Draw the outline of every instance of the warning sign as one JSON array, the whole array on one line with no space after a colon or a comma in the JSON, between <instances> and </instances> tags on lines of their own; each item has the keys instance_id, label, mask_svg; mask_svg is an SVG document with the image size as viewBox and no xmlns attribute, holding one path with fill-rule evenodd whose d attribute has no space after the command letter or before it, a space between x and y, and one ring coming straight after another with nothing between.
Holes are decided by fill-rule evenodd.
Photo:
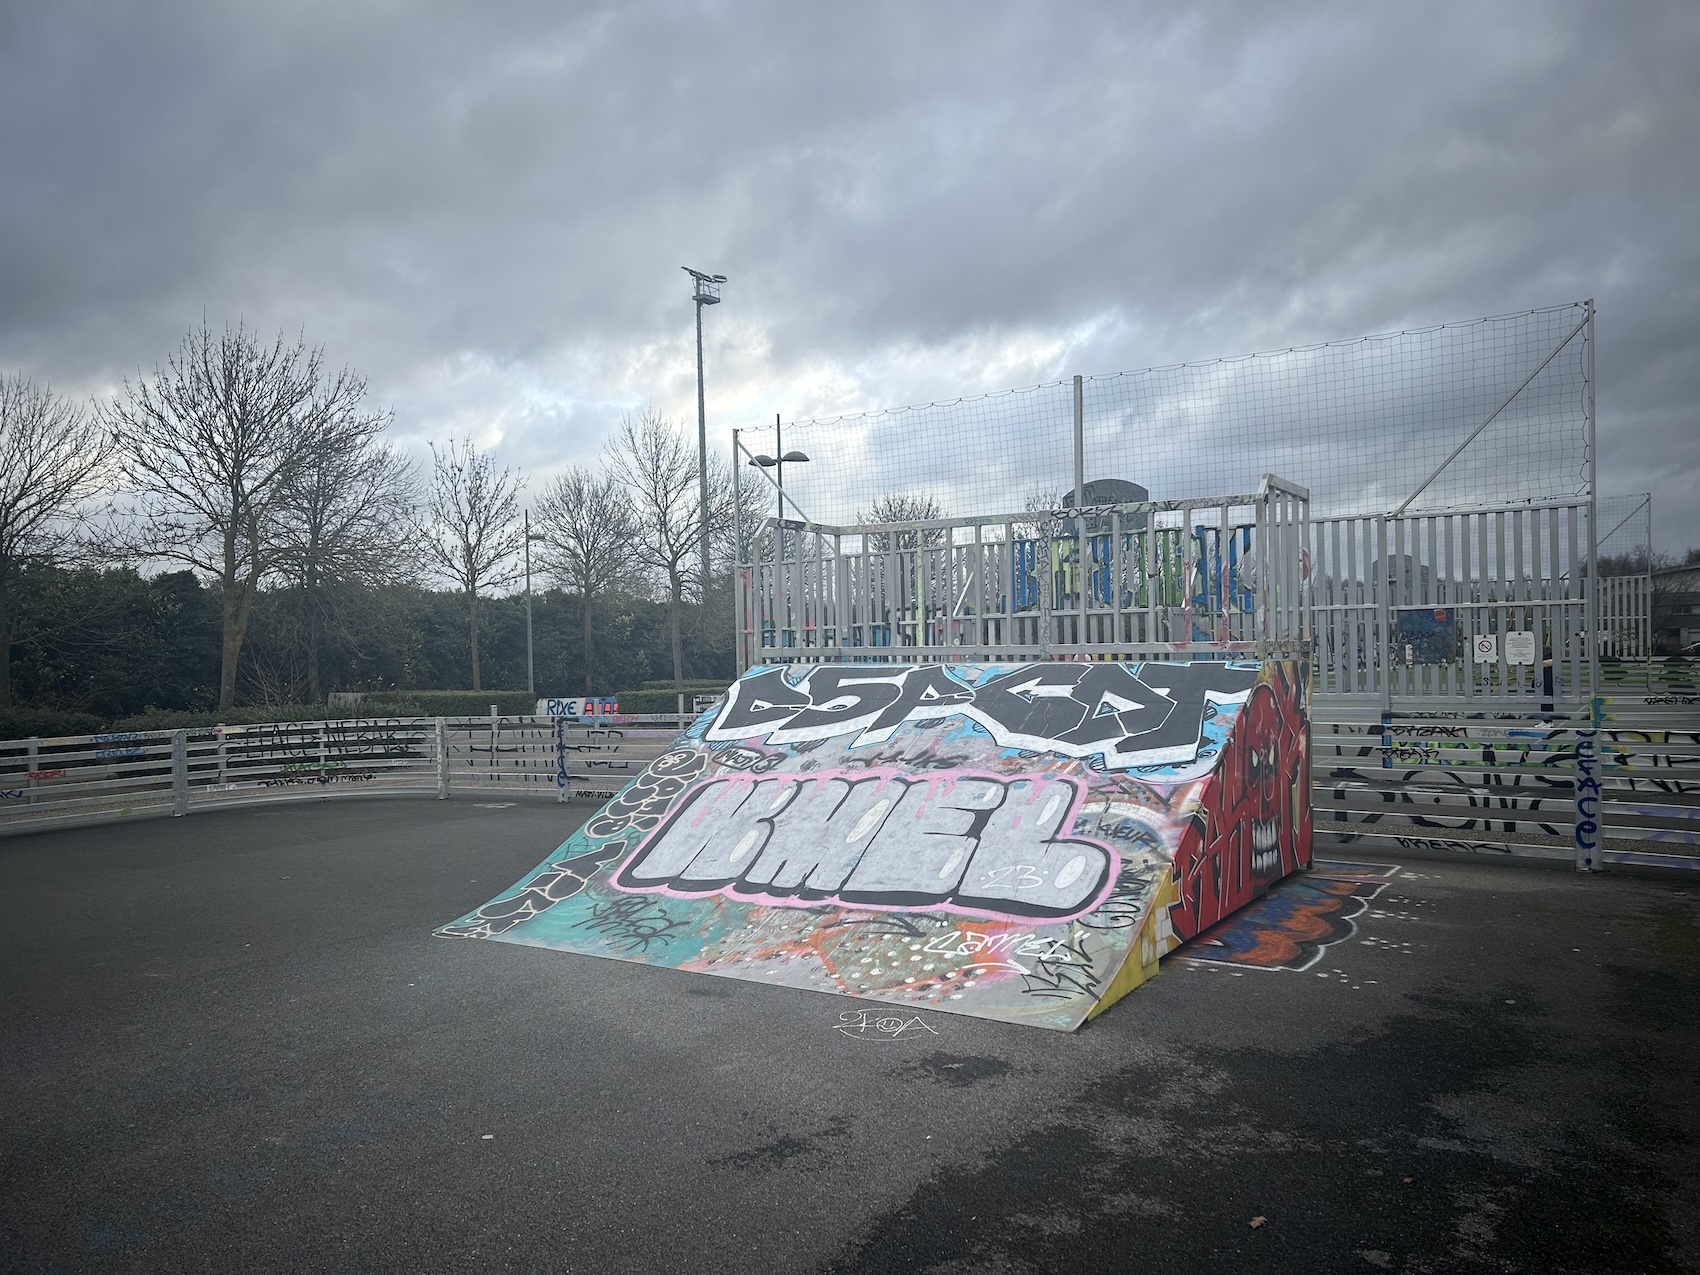
<instances>
[{"instance_id":1,"label":"warning sign","mask_svg":"<svg viewBox=\"0 0 1700 1275\"><path fill-rule=\"evenodd\" d=\"M1498 637L1494 634L1484 634L1473 637L1473 655L1475 663L1495 663L1498 659Z\"/></svg>"}]
</instances>

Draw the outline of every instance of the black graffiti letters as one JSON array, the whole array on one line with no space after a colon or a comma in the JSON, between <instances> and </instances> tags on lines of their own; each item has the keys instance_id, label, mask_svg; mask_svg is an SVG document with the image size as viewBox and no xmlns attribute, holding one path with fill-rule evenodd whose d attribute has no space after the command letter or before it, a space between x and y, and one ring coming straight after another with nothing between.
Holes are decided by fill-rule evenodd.
<instances>
[{"instance_id":1,"label":"black graffiti letters","mask_svg":"<svg viewBox=\"0 0 1700 1275\"><path fill-rule=\"evenodd\" d=\"M942 666L816 668L793 685L781 668L762 670L736 682L706 736L713 743L762 738L773 745L794 745L857 733L852 747L884 743L902 723L962 715L982 725L1002 746L1081 757L1100 756L1108 769L1192 761L1200 746L1207 703L1241 702L1256 682L1257 666L1216 662L1127 664L1095 662L1078 664L1042 663L1002 669L971 686Z\"/></svg>"},{"instance_id":2,"label":"black graffiti letters","mask_svg":"<svg viewBox=\"0 0 1700 1275\"><path fill-rule=\"evenodd\" d=\"M614 880L621 889L693 895L713 893L865 906L920 907L943 905L966 911L1052 918L1077 915L1098 904L1120 863L1103 845L1067 835L1083 794L1076 781L1050 776L917 780L853 773L826 776L720 779L696 787L643 842Z\"/></svg>"}]
</instances>

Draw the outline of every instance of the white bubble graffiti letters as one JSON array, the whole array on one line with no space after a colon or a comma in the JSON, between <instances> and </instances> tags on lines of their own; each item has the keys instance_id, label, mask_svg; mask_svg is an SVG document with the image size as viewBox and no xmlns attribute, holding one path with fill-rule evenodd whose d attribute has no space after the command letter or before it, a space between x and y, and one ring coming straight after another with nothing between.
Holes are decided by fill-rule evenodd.
<instances>
[{"instance_id":1,"label":"white bubble graffiti letters","mask_svg":"<svg viewBox=\"0 0 1700 1275\"><path fill-rule=\"evenodd\" d=\"M613 879L619 889L695 896L712 892L804 907L831 900L856 907L939 908L971 913L1061 919L1088 913L1102 901L1120 867L1116 852L1097 842L1068 836L1085 792L1076 780L1048 775L909 778L890 771L855 771L765 778L727 777L700 784L682 798Z\"/></svg>"}]
</instances>

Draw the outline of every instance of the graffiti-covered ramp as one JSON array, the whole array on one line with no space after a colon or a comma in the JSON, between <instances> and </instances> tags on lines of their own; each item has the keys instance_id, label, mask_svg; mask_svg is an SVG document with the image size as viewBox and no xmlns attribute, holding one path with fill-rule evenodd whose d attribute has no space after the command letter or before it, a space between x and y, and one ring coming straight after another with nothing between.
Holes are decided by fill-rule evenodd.
<instances>
[{"instance_id":1,"label":"graffiti-covered ramp","mask_svg":"<svg viewBox=\"0 0 1700 1275\"><path fill-rule=\"evenodd\" d=\"M510 942L1070 1031L1153 974L1162 955L1309 862L1306 670L1298 663L1092 663L977 665L757 667L522 882L437 933Z\"/></svg>"}]
</instances>

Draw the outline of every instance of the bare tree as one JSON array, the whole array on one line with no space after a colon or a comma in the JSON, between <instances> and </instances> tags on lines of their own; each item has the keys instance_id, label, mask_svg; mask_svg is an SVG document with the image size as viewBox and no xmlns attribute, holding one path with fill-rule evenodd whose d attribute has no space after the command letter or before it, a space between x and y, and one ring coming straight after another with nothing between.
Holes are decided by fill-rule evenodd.
<instances>
[{"instance_id":1,"label":"bare tree","mask_svg":"<svg viewBox=\"0 0 1700 1275\"><path fill-rule=\"evenodd\" d=\"M675 686L683 690L682 615L686 585L696 583L684 565L698 545L702 516L697 487L698 476L695 452L664 417L647 408L636 417L624 417L618 437L610 443L609 467L630 491L637 534L633 543L638 559L665 580L669 605L671 647Z\"/></svg>"},{"instance_id":2,"label":"bare tree","mask_svg":"<svg viewBox=\"0 0 1700 1275\"><path fill-rule=\"evenodd\" d=\"M0 708L12 707L10 652L14 625L13 588L17 573L32 562L50 560L67 537L64 524L81 500L91 494L109 451L107 436L83 409L18 374L0 377Z\"/></svg>"},{"instance_id":3,"label":"bare tree","mask_svg":"<svg viewBox=\"0 0 1700 1275\"><path fill-rule=\"evenodd\" d=\"M428 559L464 596L467 604L471 652L472 689L481 691L478 612L481 591L514 583L523 572L515 560L523 546L523 530L518 519L518 495L523 480L505 466L498 473L491 453L479 453L468 438L458 443L451 439L440 448L432 443L433 469L426 510L427 524L420 542Z\"/></svg>"},{"instance_id":4,"label":"bare tree","mask_svg":"<svg viewBox=\"0 0 1700 1275\"><path fill-rule=\"evenodd\" d=\"M261 579L271 569L276 546L275 519L283 489L323 431L323 422L357 412L366 390L364 381L346 369L329 376L322 370L322 349L308 349L300 338L288 346L281 333L268 349L241 324L215 335L204 322L152 378L125 384L119 398L101 413L114 436L122 471L136 499L134 532L127 545L138 556L179 562L213 579L220 593L223 633L219 707L233 706L240 654Z\"/></svg>"},{"instance_id":5,"label":"bare tree","mask_svg":"<svg viewBox=\"0 0 1700 1275\"><path fill-rule=\"evenodd\" d=\"M892 493L878 498L870 509L858 514L858 522L866 524L910 524L940 520L945 516L937 499L930 492L917 495ZM947 531L939 527L925 530L918 538L913 530L888 533L871 533L872 543L870 547L875 551L916 547L918 540L933 548L946 543Z\"/></svg>"},{"instance_id":6,"label":"bare tree","mask_svg":"<svg viewBox=\"0 0 1700 1275\"><path fill-rule=\"evenodd\" d=\"M585 696L592 694L593 636L591 607L595 597L633 569L634 516L626 489L617 477L575 465L549 483L537 505L535 529L545 537L541 564L556 575L563 585L578 592L581 604L583 685Z\"/></svg>"},{"instance_id":7,"label":"bare tree","mask_svg":"<svg viewBox=\"0 0 1700 1275\"><path fill-rule=\"evenodd\" d=\"M352 408L319 421L306 455L284 484L277 521L276 573L300 596L300 642L304 656L308 699L317 704L323 697L319 657L327 631L348 637L338 600L343 585L372 587L405 579L411 574L418 489L410 463L377 438L389 422L390 414L364 413Z\"/></svg>"}]
</instances>

